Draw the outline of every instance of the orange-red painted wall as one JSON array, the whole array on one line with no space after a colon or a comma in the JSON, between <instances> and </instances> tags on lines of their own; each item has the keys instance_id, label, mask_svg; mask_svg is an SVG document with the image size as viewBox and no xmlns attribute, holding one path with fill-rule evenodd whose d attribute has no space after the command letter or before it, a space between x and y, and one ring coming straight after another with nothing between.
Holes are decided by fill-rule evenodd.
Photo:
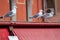
<instances>
[{"instance_id":1,"label":"orange-red painted wall","mask_svg":"<svg viewBox=\"0 0 60 40\"><path fill-rule=\"evenodd\" d=\"M16 0L17 11L16 18L17 21L26 21L26 0ZM9 10L9 4L8 0L0 0L0 16L1 16L8 12ZM42 9L42 0L37 0L39 1L35 0L32 0L33 4L32 5L32 16L37 13L38 13L38 10L41 9ZM41 22L42 21L41 18L39 19L33 19L34 22L39 22L40 21ZM10 20L9 16L8 18L2 19L0 19L1 20ZM37 6L37 4L38 4L38 5Z\"/></svg>"},{"instance_id":2,"label":"orange-red painted wall","mask_svg":"<svg viewBox=\"0 0 60 40\"><path fill-rule=\"evenodd\" d=\"M5 14L9 11L9 4L8 0L0 0L0 16L4 15ZM8 18L4 18L6 19L0 19L1 20L11 20Z\"/></svg>"},{"instance_id":3,"label":"orange-red painted wall","mask_svg":"<svg viewBox=\"0 0 60 40\"><path fill-rule=\"evenodd\" d=\"M16 14L17 18L17 21L26 21L26 2L25 1L27 0L18 0L17 3L17 16Z\"/></svg>"}]
</instances>

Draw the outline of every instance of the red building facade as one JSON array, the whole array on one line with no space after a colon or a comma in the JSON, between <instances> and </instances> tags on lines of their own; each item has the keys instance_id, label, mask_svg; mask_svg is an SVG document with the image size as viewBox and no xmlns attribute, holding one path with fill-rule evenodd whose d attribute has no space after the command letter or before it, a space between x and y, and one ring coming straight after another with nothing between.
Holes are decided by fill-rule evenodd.
<instances>
[{"instance_id":1,"label":"red building facade","mask_svg":"<svg viewBox=\"0 0 60 40\"><path fill-rule=\"evenodd\" d=\"M19 21L14 23L14 22L0 22L0 26L1 24L4 25L2 24L7 25L11 26L11 25L15 26L15 24L19 25L23 25L24 24L25 25L26 24L29 25L28 21L29 22L30 21L33 23L29 23L34 25L33 21L34 22L40 22L37 24L36 25L44 25L42 24L46 25L51 25L47 23L47 24L43 22L54 22L50 24L53 25L51 24L56 25L58 25L53 23L58 22L60 22L60 4L59 6L60 0L53 0L52 5L51 4L51 0L47 1L49 0L16 0L16 5L17 9L16 7L17 11L16 16L16 21ZM60 29L39 29L41 28L37 29L38 28L34 29L33 28L31 29L27 28L29 29L25 28L27 29L20 28L14 28L12 31L14 35L18 37L19 39L20 40L60 40L59 36L60 38ZM29 19L30 16L34 16L33 15L38 13L40 9L46 10L45 9L47 8L54 8L54 11L55 13L54 17L46 19L41 18L37 18ZM9 11L10 11L9 1L7 0L0 0L0 16L4 15L5 14ZM4 27L0 29L0 40L8 40L9 33L8 28L6 28ZM6 17L8 18L0 19L2 21L2 20L6 21L10 21L10 17ZM47 7L46 5L47 3ZM53 4L53 2L54 2L54 3ZM55 6L52 6L53 5ZM26 22L27 23L25 23L25 22ZM58 24L59 26L59 23ZM19 26L20 27L22 26ZM21 23L21 24L20 24L20 23ZM40 23L41 23L41 24L40 24ZM17 26L17 27L18 27L18 26Z\"/></svg>"},{"instance_id":2,"label":"red building facade","mask_svg":"<svg viewBox=\"0 0 60 40\"><path fill-rule=\"evenodd\" d=\"M16 6L17 8L16 9L17 9L17 13L16 13L16 21L27 21L28 16L27 16L27 11L26 8L28 5L26 5L26 0L16 0ZM39 0L37 1L37 0L31 0L29 1L30 3L29 4L31 4L31 9L32 11L31 11L31 16L33 16L35 14L38 13L39 10L42 9L42 0ZM5 13L7 13L9 10L11 8L9 7L9 1L8 0L3 0L3 1L1 0L0 3L1 6L0 6L1 13L0 16L4 15ZM9 17L4 19L1 19L1 20L10 20L10 18ZM38 22L39 20L38 19L34 19L35 22ZM30 15L28 14L28 15ZM41 19L40 19L41 20ZM33 21L33 20L32 21Z\"/></svg>"}]
</instances>

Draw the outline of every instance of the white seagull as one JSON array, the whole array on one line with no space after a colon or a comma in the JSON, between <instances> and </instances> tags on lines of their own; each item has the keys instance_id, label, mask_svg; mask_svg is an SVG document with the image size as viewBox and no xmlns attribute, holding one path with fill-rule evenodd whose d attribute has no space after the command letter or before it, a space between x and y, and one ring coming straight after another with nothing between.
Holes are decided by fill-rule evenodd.
<instances>
[{"instance_id":1,"label":"white seagull","mask_svg":"<svg viewBox=\"0 0 60 40\"><path fill-rule=\"evenodd\" d=\"M0 17L1 18L11 17L12 16L16 14L16 6L14 6L14 8L10 11L4 15Z\"/></svg>"},{"instance_id":2,"label":"white seagull","mask_svg":"<svg viewBox=\"0 0 60 40\"><path fill-rule=\"evenodd\" d=\"M39 12L33 16L29 18L38 18L43 16L43 10L39 10Z\"/></svg>"},{"instance_id":3,"label":"white seagull","mask_svg":"<svg viewBox=\"0 0 60 40\"><path fill-rule=\"evenodd\" d=\"M46 18L50 18L54 16L54 11L53 11L49 9L45 12L47 13L43 13L45 14L41 17Z\"/></svg>"}]
</instances>

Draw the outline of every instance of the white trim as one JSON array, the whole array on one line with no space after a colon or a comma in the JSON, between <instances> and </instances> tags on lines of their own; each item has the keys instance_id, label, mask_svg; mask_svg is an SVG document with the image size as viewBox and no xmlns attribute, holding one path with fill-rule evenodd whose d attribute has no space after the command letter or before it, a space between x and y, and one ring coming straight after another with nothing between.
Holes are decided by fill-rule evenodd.
<instances>
[{"instance_id":1,"label":"white trim","mask_svg":"<svg viewBox=\"0 0 60 40\"><path fill-rule=\"evenodd\" d=\"M19 4L25 4L25 2L27 0L24 0L24 2L20 2L17 0L16 1L16 3Z\"/></svg>"},{"instance_id":2,"label":"white trim","mask_svg":"<svg viewBox=\"0 0 60 40\"><path fill-rule=\"evenodd\" d=\"M19 40L17 36L8 36L8 39L11 40Z\"/></svg>"},{"instance_id":3,"label":"white trim","mask_svg":"<svg viewBox=\"0 0 60 40\"><path fill-rule=\"evenodd\" d=\"M30 17L32 16L32 5L31 0L27 0L28 2L26 3L28 3L27 7L28 5L28 22L31 22L33 20L29 18Z\"/></svg>"}]
</instances>

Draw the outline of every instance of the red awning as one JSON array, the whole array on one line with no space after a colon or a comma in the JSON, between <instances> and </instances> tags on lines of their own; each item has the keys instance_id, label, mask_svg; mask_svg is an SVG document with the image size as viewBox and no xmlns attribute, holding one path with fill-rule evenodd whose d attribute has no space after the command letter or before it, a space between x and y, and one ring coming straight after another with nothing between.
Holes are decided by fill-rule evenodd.
<instances>
[{"instance_id":1,"label":"red awning","mask_svg":"<svg viewBox=\"0 0 60 40\"><path fill-rule=\"evenodd\" d=\"M9 34L7 29L5 28L0 28L0 40L8 40L8 36Z\"/></svg>"},{"instance_id":2,"label":"red awning","mask_svg":"<svg viewBox=\"0 0 60 40\"><path fill-rule=\"evenodd\" d=\"M20 39L18 40L60 40L60 28L58 29L14 29L14 31L13 31L15 35Z\"/></svg>"}]
</instances>

